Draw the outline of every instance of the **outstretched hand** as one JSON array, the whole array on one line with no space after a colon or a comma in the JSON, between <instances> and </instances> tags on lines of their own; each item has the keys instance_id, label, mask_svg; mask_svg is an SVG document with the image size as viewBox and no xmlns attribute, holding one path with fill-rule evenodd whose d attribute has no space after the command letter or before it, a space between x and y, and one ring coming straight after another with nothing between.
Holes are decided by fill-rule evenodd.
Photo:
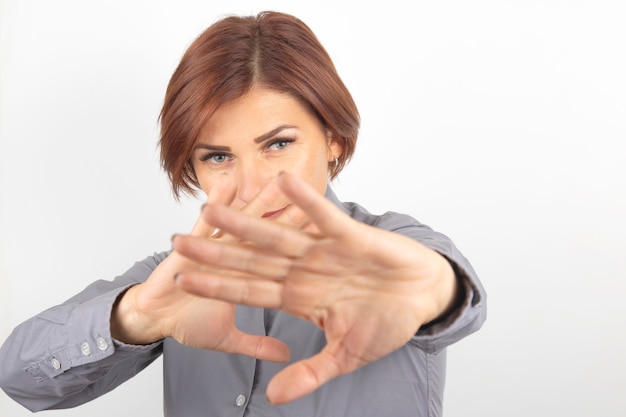
<instances>
[{"instance_id":1,"label":"outstretched hand","mask_svg":"<svg viewBox=\"0 0 626 417\"><path fill-rule=\"evenodd\" d=\"M289 350L285 343L274 338L249 334L241 331L235 326L235 305L226 301L197 296L184 291L175 285L173 278L179 270L188 270L209 271L209 266L196 263L174 251L154 270L146 282L130 287L114 306L111 316L111 335L118 340L132 344L148 344L167 337L173 338L182 344L197 348L221 351L229 353L238 353L270 361L285 362L289 360ZM276 184L269 183L243 211L249 215L259 216L267 210L267 204L274 199L279 191ZM229 205L235 196L227 181L217 181L207 196L207 204L220 204ZM200 216L189 235L199 239L215 239L212 241L235 241L234 237L226 236L215 238L217 230L214 226L207 224Z\"/></svg>"},{"instance_id":2,"label":"outstretched hand","mask_svg":"<svg viewBox=\"0 0 626 417\"><path fill-rule=\"evenodd\" d=\"M250 216L221 204L208 204L203 208L202 216L206 223L238 239L228 242L193 235L177 236L173 241L174 250L207 269L190 268L179 271L176 282L179 288L194 295L227 302L282 310L314 323L326 333L327 345L320 353L289 366L274 377L267 389L268 400L273 403L285 403L306 395L337 376L351 372L400 348L412 337L420 326L436 318L451 305L456 289L454 274L449 264L441 255L409 238L360 223L349 217L302 180L285 172L277 178L278 187L293 204L289 209L293 214L300 210L312 223L305 229L274 221Z\"/></svg>"}]
</instances>

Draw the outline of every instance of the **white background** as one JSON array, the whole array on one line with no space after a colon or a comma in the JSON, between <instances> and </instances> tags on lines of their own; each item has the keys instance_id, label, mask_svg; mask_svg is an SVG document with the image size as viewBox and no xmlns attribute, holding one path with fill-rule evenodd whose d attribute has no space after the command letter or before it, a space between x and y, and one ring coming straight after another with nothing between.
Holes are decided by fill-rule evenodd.
<instances>
[{"instance_id":1,"label":"white background","mask_svg":"<svg viewBox=\"0 0 626 417\"><path fill-rule=\"evenodd\" d=\"M474 265L489 292L489 318L482 330L450 348L445 410L447 416L623 416L626 412L624 376L626 372L626 270L626 9L622 1L387 1L381 4L331 1L159 1L1 0L0 171L0 340L4 340L18 323L77 292L95 279L110 279L153 252L168 249L171 233L188 231L201 205L193 199L175 203L157 161L157 118L167 82L185 48L209 24L228 13L253 14L267 8L297 14L319 35L359 105L363 121L357 154L334 186L341 199L357 201L374 212L393 210L407 213L452 237ZM62 416L161 415L161 366L159 362L110 394L77 409L48 413ZM31 415L0 393L0 416Z\"/></svg>"}]
</instances>

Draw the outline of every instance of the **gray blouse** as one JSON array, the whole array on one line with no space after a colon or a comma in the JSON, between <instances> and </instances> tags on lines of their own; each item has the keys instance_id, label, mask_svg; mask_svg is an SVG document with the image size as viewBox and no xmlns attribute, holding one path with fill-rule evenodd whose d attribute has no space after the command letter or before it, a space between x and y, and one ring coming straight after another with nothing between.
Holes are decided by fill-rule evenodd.
<instances>
[{"instance_id":1,"label":"gray blouse","mask_svg":"<svg viewBox=\"0 0 626 417\"><path fill-rule=\"evenodd\" d=\"M224 416L362 417L366 416L423 417L441 416L445 375L446 347L479 329L486 317L486 294L470 264L447 237L405 215L389 212L379 216L371 214L355 203L341 203L329 187L325 196L356 220L410 237L444 255L455 269L464 297L460 307L442 320L423 328L402 348L352 373L336 378L309 395L289 404L274 406L265 401L265 392L269 380L286 365L257 360L247 356L188 348L169 338L147 346L126 345L111 338L109 326L110 313L115 299L129 286L145 281L156 267L170 252L165 252L146 258L112 281L97 281L63 304L51 308L19 325L0 348L0 387L11 397L31 410L67 408L84 403L104 394L135 375L162 354L164 374L164 415L173 417ZM325 346L324 333L313 324L279 311L237 306L236 323L239 329L252 334L272 336L285 342L290 348L292 362L315 355Z\"/></svg>"}]
</instances>

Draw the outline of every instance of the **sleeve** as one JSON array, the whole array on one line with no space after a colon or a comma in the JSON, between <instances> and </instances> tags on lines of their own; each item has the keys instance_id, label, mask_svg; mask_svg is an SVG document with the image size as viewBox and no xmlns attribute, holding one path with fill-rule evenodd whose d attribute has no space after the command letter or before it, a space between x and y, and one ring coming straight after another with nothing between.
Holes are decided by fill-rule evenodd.
<instances>
[{"instance_id":1,"label":"sleeve","mask_svg":"<svg viewBox=\"0 0 626 417\"><path fill-rule=\"evenodd\" d=\"M486 293L475 271L469 262L449 238L443 234L435 231L407 215L389 212L382 216L376 226L402 234L413 239L438 252L449 261L459 282L460 293L462 300L459 304L458 308L439 320L419 329L416 334L409 343L428 353L436 353L467 336L479 330L486 319Z\"/></svg>"},{"instance_id":2,"label":"sleeve","mask_svg":"<svg viewBox=\"0 0 626 417\"><path fill-rule=\"evenodd\" d=\"M0 349L0 387L13 399L32 411L73 407L89 401L110 391L139 372L155 360L163 352L160 342L144 346L127 345L112 339L110 332L110 314L115 300L129 287L145 280L168 253L162 253L146 258L112 281L97 281L64 303L49 309L17 326Z\"/></svg>"}]
</instances>

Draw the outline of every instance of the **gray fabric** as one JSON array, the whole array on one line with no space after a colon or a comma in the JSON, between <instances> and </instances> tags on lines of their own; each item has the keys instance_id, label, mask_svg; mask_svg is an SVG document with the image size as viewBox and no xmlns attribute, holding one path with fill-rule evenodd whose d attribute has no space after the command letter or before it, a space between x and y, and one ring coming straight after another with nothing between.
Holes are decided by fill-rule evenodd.
<instances>
[{"instance_id":1,"label":"gray fabric","mask_svg":"<svg viewBox=\"0 0 626 417\"><path fill-rule=\"evenodd\" d=\"M289 416L306 417L357 416L432 417L442 415L442 402L445 377L446 347L478 329L486 318L486 294L470 264L447 237L405 215L389 212L380 216L372 215L357 204L339 202L329 186L325 196L355 219L374 226L406 235L441 253L452 263L465 294L462 306L443 320L422 329L402 348L350 374L336 378L308 396L287 405L270 406L265 399L265 390L270 378L285 366L244 356L187 348L170 339L147 346L131 346L112 340L109 328L110 311L116 298L129 286L144 281L169 252L160 253L139 262L113 281L97 281L66 302L43 312L18 326L0 349L0 387L11 397L32 411L76 406L104 394L138 373L163 353L164 369L164 414L171 417L220 416ZM268 334L285 342L290 348L292 362L317 354L325 343L324 334L313 324L284 313L240 306L236 311L237 327L252 334Z\"/></svg>"}]
</instances>

